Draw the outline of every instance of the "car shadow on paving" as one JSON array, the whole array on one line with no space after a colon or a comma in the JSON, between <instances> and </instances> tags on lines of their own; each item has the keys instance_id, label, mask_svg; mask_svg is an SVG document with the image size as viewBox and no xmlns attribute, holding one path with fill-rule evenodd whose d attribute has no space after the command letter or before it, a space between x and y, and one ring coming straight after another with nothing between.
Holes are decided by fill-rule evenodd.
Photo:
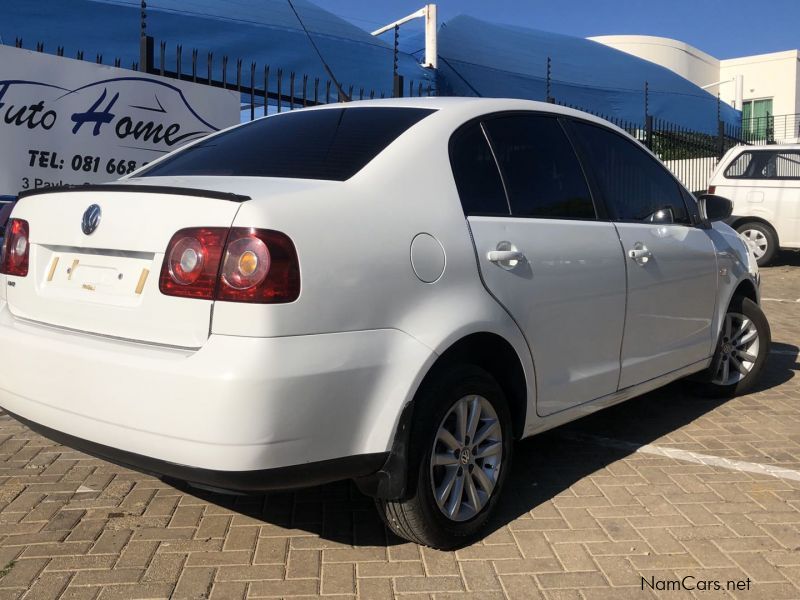
<instances>
[{"instance_id":1,"label":"car shadow on paving","mask_svg":"<svg viewBox=\"0 0 800 600\"><path fill-rule=\"evenodd\" d=\"M636 447L646 445L672 433L726 404L729 400L713 400L692 395L690 386L682 381L668 386L526 440L517 444L511 473L497 512L486 531L487 535L505 526L568 489L586 477L630 455ZM226 495L180 486L183 491L205 501L277 527L311 533L336 543L358 546L391 546L405 542L387 531L380 520L371 499L361 494L353 484L343 482L298 491L246 496ZM772 349L781 351L770 355L761 384L753 393L769 390L793 378L800 367L797 362L798 346L775 342ZM609 446L585 441L587 436L621 441L620 446Z\"/></svg>"},{"instance_id":2,"label":"car shadow on paving","mask_svg":"<svg viewBox=\"0 0 800 600\"><path fill-rule=\"evenodd\" d=\"M777 267L800 266L800 250L784 250L779 252L768 267Z\"/></svg>"}]
</instances>

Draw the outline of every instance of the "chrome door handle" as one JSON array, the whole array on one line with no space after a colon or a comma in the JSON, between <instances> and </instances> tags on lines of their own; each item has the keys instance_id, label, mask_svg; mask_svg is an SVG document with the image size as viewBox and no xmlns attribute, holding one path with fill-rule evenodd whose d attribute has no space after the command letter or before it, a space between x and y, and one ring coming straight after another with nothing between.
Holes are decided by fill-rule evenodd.
<instances>
[{"instance_id":1,"label":"chrome door handle","mask_svg":"<svg viewBox=\"0 0 800 600\"><path fill-rule=\"evenodd\" d=\"M502 241L497 244L496 249L487 252L486 256L488 260L504 270L510 271L516 268L521 262L526 260L525 256L515 245L508 241Z\"/></svg>"},{"instance_id":2,"label":"chrome door handle","mask_svg":"<svg viewBox=\"0 0 800 600\"><path fill-rule=\"evenodd\" d=\"M522 252L509 250L496 250L487 252L487 259L492 262L497 263L501 262L520 261L524 260L525 256Z\"/></svg>"},{"instance_id":3,"label":"chrome door handle","mask_svg":"<svg viewBox=\"0 0 800 600\"><path fill-rule=\"evenodd\" d=\"M640 266L644 266L653 256L652 252L641 242L636 242L634 248L628 251L628 257L637 262Z\"/></svg>"}]
</instances>

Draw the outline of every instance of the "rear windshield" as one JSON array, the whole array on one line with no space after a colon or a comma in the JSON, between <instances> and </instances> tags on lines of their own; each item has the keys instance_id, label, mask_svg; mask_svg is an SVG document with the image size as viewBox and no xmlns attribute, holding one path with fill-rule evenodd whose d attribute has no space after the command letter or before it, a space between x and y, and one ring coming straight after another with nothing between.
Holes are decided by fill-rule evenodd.
<instances>
[{"instance_id":1,"label":"rear windshield","mask_svg":"<svg viewBox=\"0 0 800 600\"><path fill-rule=\"evenodd\" d=\"M136 177L171 176L241 176L315 179L345 181L354 175L405 131L434 111L427 109L391 107L355 107L291 112L255 121L201 142L147 169Z\"/></svg>"}]
</instances>

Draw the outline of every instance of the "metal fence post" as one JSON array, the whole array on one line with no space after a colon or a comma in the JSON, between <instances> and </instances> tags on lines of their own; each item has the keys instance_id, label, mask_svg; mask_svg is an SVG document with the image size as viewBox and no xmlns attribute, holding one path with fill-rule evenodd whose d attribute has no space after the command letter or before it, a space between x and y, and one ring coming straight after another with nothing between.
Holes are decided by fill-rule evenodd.
<instances>
[{"instance_id":1,"label":"metal fence post","mask_svg":"<svg viewBox=\"0 0 800 600\"><path fill-rule=\"evenodd\" d=\"M399 52L399 25L395 25L394 30L394 37L393 60L393 76L397 76L399 72L398 70Z\"/></svg>"},{"instance_id":2,"label":"metal fence post","mask_svg":"<svg viewBox=\"0 0 800 600\"><path fill-rule=\"evenodd\" d=\"M404 89L404 77L396 73L394 76L393 88L393 92L392 96L395 98L402 98Z\"/></svg>"},{"instance_id":3,"label":"metal fence post","mask_svg":"<svg viewBox=\"0 0 800 600\"><path fill-rule=\"evenodd\" d=\"M279 68L277 71L277 112L280 113L282 109L282 83L283 71Z\"/></svg>"},{"instance_id":4,"label":"metal fence post","mask_svg":"<svg viewBox=\"0 0 800 600\"><path fill-rule=\"evenodd\" d=\"M154 39L150 36L144 36L140 38L140 47L139 70L145 73L151 73L154 69Z\"/></svg>"},{"instance_id":5,"label":"metal fence post","mask_svg":"<svg viewBox=\"0 0 800 600\"><path fill-rule=\"evenodd\" d=\"M250 76L250 119L251 121L255 119L255 81L256 63L251 61Z\"/></svg>"},{"instance_id":6,"label":"metal fence post","mask_svg":"<svg viewBox=\"0 0 800 600\"><path fill-rule=\"evenodd\" d=\"M721 159L724 154L725 150L725 131L724 122L718 119L717 146L717 159Z\"/></svg>"},{"instance_id":7,"label":"metal fence post","mask_svg":"<svg viewBox=\"0 0 800 600\"><path fill-rule=\"evenodd\" d=\"M652 150L653 146L653 116L649 114L645 116L645 140L644 138L645 145L648 149Z\"/></svg>"},{"instance_id":8,"label":"metal fence post","mask_svg":"<svg viewBox=\"0 0 800 600\"><path fill-rule=\"evenodd\" d=\"M148 73L152 71L154 67L154 41L152 37L147 35L146 24L147 15L146 10L147 6L146 2L142 0L140 7L140 47L139 70L142 72Z\"/></svg>"}]
</instances>

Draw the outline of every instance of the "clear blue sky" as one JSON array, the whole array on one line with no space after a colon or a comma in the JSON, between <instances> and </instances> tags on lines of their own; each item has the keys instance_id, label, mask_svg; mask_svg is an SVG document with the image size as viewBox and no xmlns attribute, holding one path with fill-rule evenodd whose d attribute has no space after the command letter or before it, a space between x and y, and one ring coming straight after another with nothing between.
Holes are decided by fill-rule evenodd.
<instances>
[{"instance_id":1,"label":"clear blue sky","mask_svg":"<svg viewBox=\"0 0 800 600\"><path fill-rule=\"evenodd\" d=\"M724 58L800 48L800 0L441 0L437 2L440 22L459 14L466 14L482 19L583 37L606 34L635 34L663 36L682 40L718 58ZM316 4L368 30L390 22L416 10L425 4L425 0L311 0Z\"/></svg>"}]
</instances>

